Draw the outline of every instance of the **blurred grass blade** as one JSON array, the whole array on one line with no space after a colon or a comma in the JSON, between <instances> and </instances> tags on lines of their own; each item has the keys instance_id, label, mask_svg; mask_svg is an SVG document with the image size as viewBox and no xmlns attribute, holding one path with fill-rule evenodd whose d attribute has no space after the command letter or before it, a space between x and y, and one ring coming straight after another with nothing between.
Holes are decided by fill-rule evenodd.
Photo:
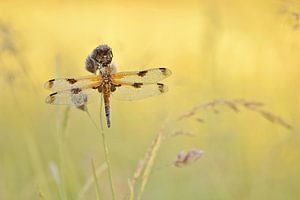
<instances>
[{"instance_id":1,"label":"blurred grass blade","mask_svg":"<svg viewBox=\"0 0 300 200\"><path fill-rule=\"evenodd\" d=\"M138 198L136 199L140 200L144 191L153 167L157 153L160 147L161 141L162 141L163 131L160 131L155 138L152 143L146 154L143 167L144 168L142 176L141 185L139 191Z\"/></svg>"},{"instance_id":2,"label":"blurred grass blade","mask_svg":"<svg viewBox=\"0 0 300 200\"><path fill-rule=\"evenodd\" d=\"M128 200L134 200L134 189L132 181L129 179L128 180L129 194Z\"/></svg>"},{"instance_id":3,"label":"blurred grass blade","mask_svg":"<svg viewBox=\"0 0 300 200\"><path fill-rule=\"evenodd\" d=\"M100 188L98 182L96 170L94 161L93 159L91 160L93 175L95 185L96 193L96 199L99 200L101 199L100 192Z\"/></svg>"},{"instance_id":4,"label":"blurred grass blade","mask_svg":"<svg viewBox=\"0 0 300 200\"><path fill-rule=\"evenodd\" d=\"M84 196L91 187L93 184L94 178L94 174L93 174L91 175L90 175L88 179L85 182L82 188L78 194L77 196L77 200L80 200L85 199ZM107 165L105 164L100 165L97 169L96 167L95 171L96 177L98 177L107 169Z\"/></svg>"},{"instance_id":5,"label":"blurred grass blade","mask_svg":"<svg viewBox=\"0 0 300 200\"><path fill-rule=\"evenodd\" d=\"M44 193L38 185L37 188L36 187L38 195L40 200L47 200L47 199Z\"/></svg>"},{"instance_id":6,"label":"blurred grass blade","mask_svg":"<svg viewBox=\"0 0 300 200\"><path fill-rule=\"evenodd\" d=\"M56 163L52 162L51 161L48 165L50 172L52 175L58 189L59 193L60 199L67 199L64 185L63 178L61 175L57 166Z\"/></svg>"},{"instance_id":7,"label":"blurred grass blade","mask_svg":"<svg viewBox=\"0 0 300 200\"><path fill-rule=\"evenodd\" d=\"M65 132L67 128L68 124L69 115L70 111L70 106L67 106L64 111L63 113L62 122L62 134L64 134L65 136Z\"/></svg>"}]
</instances>

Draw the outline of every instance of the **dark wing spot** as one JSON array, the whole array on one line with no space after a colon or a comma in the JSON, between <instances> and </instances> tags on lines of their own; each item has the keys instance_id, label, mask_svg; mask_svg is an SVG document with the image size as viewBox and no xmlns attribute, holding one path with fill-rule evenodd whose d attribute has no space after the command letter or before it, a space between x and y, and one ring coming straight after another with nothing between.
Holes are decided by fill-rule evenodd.
<instances>
[{"instance_id":1,"label":"dark wing spot","mask_svg":"<svg viewBox=\"0 0 300 200\"><path fill-rule=\"evenodd\" d=\"M54 83L55 79L52 79L48 81L48 88L52 88Z\"/></svg>"},{"instance_id":2,"label":"dark wing spot","mask_svg":"<svg viewBox=\"0 0 300 200\"><path fill-rule=\"evenodd\" d=\"M144 84L142 83L133 83L132 86L136 88L142 88L140 87Z\"/></svg>"},{"instance_id":3,"label":"dark wing spot","mask_svg":"<svg viewBox=\"0 0 300 200\"><path fill-rule=\"evenodd\" d=\"M71 84L73 84L77 82L77 80L72 78L70 79L65 79Z\"/></svg>"},{"instance_id":4,"label":"dark wing spot","mask_svg":"<svg viewBox=\"0 0 300 200\"><path fill-rule=\"evenodd\" d=\"M55 95L58 93L56 92L51 94L46 98L46 103L51 104L55 101Z\"/></svg>"},{"instance_id":5,"label":"dark wing spot","mask_svg":"<svg viewBox=\"0 0 300 200\"><path fill-rule=\"evenodd\" d=\"M157 83L159 91L162 93L166 92L165 91L164 84L160 83Z\"/></svg>"},{"instance_id":6,"label":"dark wing spot","mask_svg":"<svg viewBox=\"0 0 300 200\"><path fill-rule=\"evenodd\" d=\"M77 94L81 92L82 90L79 88L72 88L71 91L72 94Z\"/></svg>"},{"instance_id":7,"label":"dark wing spot","mask_svg":"<svg viewBox=\"0 0 300 200\"><path fill-rule=\"evenodd\" d=\"M138 76L143 77L147 74L148 71L146 70L142 71L139 71L137 74Z\"/></svg>"},{"instance_id":8,"label":"dark wing spot","mask_svg":"<svg viewBox=\"0 0 300 200\"><path fill-rule=\"evenodd\" d=\"M99 86L93 86L92 89L98 89Z\"/></svg>"},{"instance_id":9,"label":"dark wing spot","mask_svg":"<svg viewBox=\"0 0 300 200\"><path fill-rule=\"evenodd\" d=\"M163 75L167 75L167 69L165 68L159 68Z\"/></svg>"},{"instance_id":10,"label":"dark wing spot","mask_svg":"<svg viewBox=\"0 0 300 200\"><path fill-rule=\"evenodd\" d=\"M50 97L56 95L58 93L56 92L54 93L53 93L49 95Z\"/></svg>"}]
</instances>

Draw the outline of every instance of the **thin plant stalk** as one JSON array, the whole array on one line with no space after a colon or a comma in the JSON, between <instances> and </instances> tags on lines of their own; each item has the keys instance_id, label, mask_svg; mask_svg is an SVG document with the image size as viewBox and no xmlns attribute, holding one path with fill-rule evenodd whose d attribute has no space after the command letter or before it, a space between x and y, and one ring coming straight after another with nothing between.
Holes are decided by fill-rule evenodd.
<instances>
[{"instance_id":1,"label":"thin plant stalk","mask_svg":"<svg viewBox=\"0 0 300 200\"><path fill-rule=\"evenodd\" d=\"M112 172L110 164L108 148L105 135L104 132L102 122L101 111L100 114L100 119L101 129L100 129L92 118L90 114L86 108L84 108L85 111L93 124L97 130L98 130L102 137L103 146L104 150L106 164L107 164L109 179L111 192L112 194L112 199L115 200L115 192L112 177ZM101 100L101 106L100 106L102 109L102 102Z\"/></svg>"},{"instance_id":2,"label":"thin plant stalk","mask_svg":"<svg viewBox=\"0 0 300 200\"><path fill-rule=\"evenodd\" d=\"M112 175L112 171L109 156L109 149L107 143L103 126L102 111L103 105L103 101L101 97L100 108L100 124L101 128L100 132L102 137L103 147L104 148L105 160L107 164L108 169L108 173L110 185L110 187L112 195L112 199L115 200L116 198L114 186L113 181Z\"/></svg>"},{"instance_id":3,"label":"thin plant stalk","mask_svg":"<svg viewBox=\"0 0 300 200\"><path fill-rule=\"evenodd\" d=\"M81 200L84 199L84 196L93 184L94 179L94 175L92 174L85 182L80 190L79 194L78 192L77 200ZM105 162L104 164L103 164L99 166L95 169L96 177L99 177L107 168L107 166Z\"/></svg>"},{"instance_id":4,"label":"thin plant stalk","mask_svg":"<svg viewBox=\"0 0 300 200\"><path fill-rule=\"evenodd\" d=\"M93 158L91 161L93 174L95 184L96 192L96 199L99 200L101 199L100 193L100 189L97 177L95 165Z\"/></svg>"},{"instance_id":5,"label":"thin plant stalk","mask_svg":"<svg viewBox=\"0 0 300 200\"><path fill-rule=\"evenodd\" d=\"M62 200L67 199L67 197L65 189L65 162L63 146L64 145L63 130L60 130L59 123L57 120L57 132L58 142L59 160L59 164L61 179L60 185L58 186L59 188L59 193L60 197ZM57 118L58 120L60 119L58 118Z\"/></svg>"}]
</instances>

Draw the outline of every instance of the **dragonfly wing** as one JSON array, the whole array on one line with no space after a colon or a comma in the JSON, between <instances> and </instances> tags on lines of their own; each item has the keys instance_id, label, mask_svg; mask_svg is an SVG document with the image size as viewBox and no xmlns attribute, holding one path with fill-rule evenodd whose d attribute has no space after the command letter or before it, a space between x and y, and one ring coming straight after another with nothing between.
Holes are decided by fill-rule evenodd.
<instances>
[{"instance_id":1,"label":"dragonfly wing","mask_svg":"<svg viewBox=\"0 0 300 200\"><path fill-rule=\"evenodd\" d=\"M73 88L69 90L66 90L55 92L49 95L46 99L46 103L50 104L61 105L67 105L76 106L78 107L87 104L91 102L98 97L99 98L100 98L98 94L99 94L97 87L93 86L94 85L90 85L83 88Z\"/></svg>"},{"instance_id":2,"label":"dragonfly wing","mask_svg":"<svg viewBox=\"0 0 300 200\"><path fill-rule=\"evenodd\" d=\"M85 86L90 84L94 84L99 83L99 86L101 81L101 76L97 75L88 75L90 76L85 76L74 78L64 78L52 79L46 82L44 85L45 88L52 91L61 91L70 89L75 88L81 88Z\"/></svg>"},{"instance_id":3,"label":"dragonfly wing","mask_svg":"<svg viewBox=\"0 0 300 200\"><path fill-rule=\"evenodd\" d=\"M124 82L129 82L148 83L155 83L160 81L171 75L171 71L169 69L165 68L154 68L152 69L145 70L141 71L123 72L116 73L111 75L112 79L112 80Z\"/></svg>"},{"instance_id":4,"label":"dragonfly wing","mask_svg":"<svg viewBox=\"0 0 300 200\"><path fill-rule=\"evenodd\" d=\"M112 92L112 97L119 100L127 100L129 101L134 100L138 100L153 96L159 95L168 91L168 90L167 86L161 83L148 84L142 83L138 83L128 84L122 83L124 84L120 84L116 87L116 91Z\"/></svg>"}]
</instances>

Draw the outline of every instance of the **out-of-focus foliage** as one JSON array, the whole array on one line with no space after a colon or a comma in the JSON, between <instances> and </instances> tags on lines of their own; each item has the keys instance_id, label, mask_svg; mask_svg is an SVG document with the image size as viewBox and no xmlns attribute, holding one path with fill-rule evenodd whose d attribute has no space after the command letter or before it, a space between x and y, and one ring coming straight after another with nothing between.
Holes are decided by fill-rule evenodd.
<instances>
[{"instance_id":1,"label":"out-of-focus foliage","mask_svg":"<svg viewBox=\"0 0 300 200\"><path fill-rule=\"evenodd\" d=\"M90 74L84 69L85 58L97 45L105 43L113 47L114 61L119 71L138 70L154 67L169 67L174 74L164 82L171 90L163 95L135 102L123 102L112 99L112 129L106 130L117 197L121 199L128 194L127 178L131 178L138 163L165 121L172 122L165 129L170 136L176 130L191 131L190 138L183 134L163 141L157 155L155 165L143 194L143 199L279 199L299 199L300 167L299 113L300 35L299 21L300 5L298 1L240 1L236 0L222 1L90 1L2 1L0 3L0 156L0 199L75 199L79 197L86 199L97 199L94 186L89 187L93 178L92 158L95 162L95 172L99 174L100 193L103 199L110 199L109 187L100 137L88 116L80 110L44 104L44 98L50 93L43 88L43 82L55 77L77 76ZM204 112L189 120L175 121L179 116L197 105L217 99L241 99L263 102L266 110L275 113L293 126L292 130L265 120L252 111L235 113L225 107L220 110L220 115L213 112ZM192 165L180 169L170 165L179 151L201 148L206 154ZM88 106L91 116L98 122L100 102Z\"/></svg>"}]
</instances>

